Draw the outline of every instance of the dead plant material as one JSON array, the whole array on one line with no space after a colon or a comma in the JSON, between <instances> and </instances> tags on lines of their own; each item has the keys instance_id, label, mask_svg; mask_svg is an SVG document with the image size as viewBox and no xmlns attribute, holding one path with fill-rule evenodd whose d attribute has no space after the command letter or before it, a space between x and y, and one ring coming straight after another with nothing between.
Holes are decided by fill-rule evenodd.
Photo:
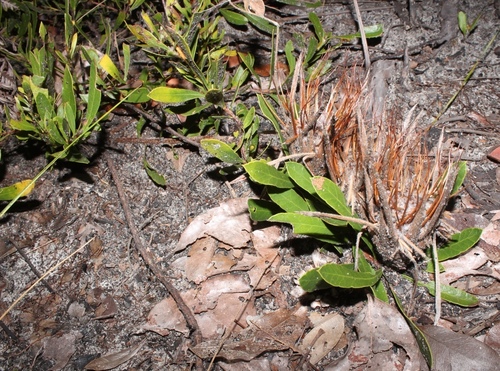
<instances>
[{"instance_id":1,"label":"dead plant material","mask_svg":"<svg viewBox=\"0 0 500 371\"><path fill-rule=\"evenodd\" d=\"M331 88L327 103L320 106L318 102L324 102L323 76L311 74L306 82L302 69L296 69L289 92L280 96L285 118L282 124L292 153L315 151L315 157L307 163L312 173L318 176L327 171L317 162L324 161L331 179L341 187L348 202L360 218L377 227L368 229L380 257L385 263L402 270L418 256L425 257L423 250L430 245L432 232L437 228L442 213L449 201L458 170L458 160L446 152L441 137L431 157L425 143L426 129L419 129L420 116L415 114L415 106L401 119L396 113L384 112L376 116L373 112L379 112L374 102L382 97L374 97L367 84L362 83L355 70L344 74L336 85Z\"/></svg>"},{"instance_id":2,"label":"dead plant material","mask_svg":"<svg viewBox=\"0 0 500 371\"><path fill-rule=\"evenodd\" d=\"M356 79L345 76L334 90L341 98L337 109L330 101L326 109L335 109L330 113L321 115L334 118L325 127L324 149L327 166L331 177L343 190L348 202L361 218L377 225L370 233L378 253L384 262L396 268L405 268L409 262L414 262L416 256L426 257L423 252L425 247L431 245L430 239L433 231L437 228L441 215L449 201L458 170L458 160L451 159L442 147L442 135L433 156L429 155L425 142L426 129L418 129L419 115L414 116L415 106L408 112L403 120L399 119L392 113L384 113L378 117L370 117L373 98L370 91Z\"/></svg>"}]
</instances>

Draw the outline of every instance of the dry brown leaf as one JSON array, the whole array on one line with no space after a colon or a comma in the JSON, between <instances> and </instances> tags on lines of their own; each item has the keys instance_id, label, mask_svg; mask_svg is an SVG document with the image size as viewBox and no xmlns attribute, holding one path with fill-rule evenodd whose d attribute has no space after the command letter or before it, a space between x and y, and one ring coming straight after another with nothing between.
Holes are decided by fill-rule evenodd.
<instances>
[{"instance_id":1,"label":"dry brown leaf","mask_svg":"<svg viewBox=\"0 0 500 371\"><path fill-rule=\"evenodd\" d=\"M488 262L488 257L484 251L480 246L476 246L463 255L457 258L442 262L445 270L440 276L441 283L448 285L467 275L488 275L484 272L476 270Z\"/></svg>"},{"instance_id":2,"label":"dry brown leaf","mask_svg":"<svg viewBox=\"0 0 500 371\"><path fill-rule=\"evenodd\" d=\"M43 339L42 343L43 345L43 358L47 360L54 361L54 365L49 370L60 370L65 367L76 350L76 346L75 344L76 340L82 338L81 333L75 331L59 336L61 337L55 336Z\"/></svg>"},{"instance_id":3,"label":"dry brown leaf","mask_svg":"<svg viewBox=\"0 0 500 371\"><path fill-rule=\"evenodd\" d=\"M216 364L221 367L225 371L244 371L267 370L272 370L272 368L269 359L264 357L260 357L260 358L249 361L231 362L232 363L220 361ZM288 368L280 368L283 370L290 369ZM278 369L274 368L276 370Z\"/></svg>"},{"instance_id":4,"label":"dry brown leaf","mask_svg":"<svg viewBox=\"0 0 500 371\"><path fill-rule=\"evenodd\" d=\"M500 357L495 351L485 344L467 335L457 333L441 327L435 326L422 326L421 329L426 336L432 350L434 362L434 369L439 370L457 370L480 371L492 371L497 370L500 363Z\"/></svg>"},{"instance_id":5,"label":"dry brown leaf","mask_svg":"<svg viewBox=\"0 0 500 371\"><path fill-rule=\"evenodd\" d=\"M189 330L186 322L176 303L172 297L168 297L156 304L152 309L148 315L146 324L142 326L143 330L153 331L163 336L167 335L173 330L182 333L186 336L189 335Z\"/></svg>"},{"instance_id":6,"label":"dry brown leaf","mask_svg":"<svg viewBox=\"0 0 500 371\"><path fill-rule=\"evenodd\" d=\"M212 259L217 246L217 241L208 235L207 237L203 237L195 241L190 247L186 261L186 269L185 267L186 276L189 280L197 284L203 281L207 278L207 272L212 264Z\"/></svg>"},{"instance_id":7,"label":"dry brown leaf","mask_svg":"<svg viewBox=\"0 0 500 371\"><path fill-rule=\"evenodd\" d=\"M249 292L250 287L246 280L242 275L236 274L226 274L218 276L211 277L200 284L198 288L182 292L181 295L187 304L195 314L216 308L220 295L230 293L237 294Z\"/></svg>"},{"instance_id":8,"label":"dry brown leaf","mask_svg":"<svg viewBox=\"0 0 500 371\"><path fill-rule=\"evenodd\" d=\"M485 241L487 243L494 246L500 246L500 223L498 222L491 222L487 227L483 229L483 231L481 235L481 239Z\"/></svg>"},{"instance_id":9,"label":"dry brown leaf","mask_svg":"<svg viewBox=\"0 0 500 371\"><path fill-rule=\"evenodd\" d=\"M257 251L260 256L270 261L273 259L277 252L276 241L280 238L281 234L281 227L274 225L269 227L261 229L256 230L251 233L251 237L253 246Z\"/></svg>"},{"instance_id":10,"label":"dry brown leaf","mask_svg":"<svg viewBox=\"0 0 500 371\"><path fill-rule=\"evenodd\" d=\"M287 349L294 344L301 335L307 323L306 309L303 307L296 312L292 312L286 309L270 313L257 317L250 317L249 322L253 325L226 340L217 356L229 361L250 361L264 352L267 352ZM202 343L191 349L196 355L202 358L211 358L218 347L220 340L210 340Z\"/></svg>"},{"instance_id":11,"label":"dry brown leaf","mask_svg":"<svg viewBox=\"0 0 500 371\"><path fill-rule=\"evenodd\" d=\"M416 341L404 318L395 307L376 299L369 298L367 304L355 319L354 324L356 328L358 339L345 358L338 365L338 370L351 370L380 369L382 364L386 370L403 369L409 371L419 371L428 370L427 364L422 356Z\"/></svg>"},{"instance_id":12,"label":"dry brown leaf","mask_svg":"<svg viewBox=\"0 0 500 371\"><path fill-rule=\"evenodd\" d=\"M484 340L485 344L486 344L495 350L496 350L496 352L500 354L500 324L497 323L492 327L489 330L486 335Z\"/></svg>"},{"instance_id":13,"label":"dry brown leaf","mask_svg":"<svg viewBox=\"0 0 500 371\"><path fill-rule=\"evenodd\" d=\"M176 171L181 172L183 168L185 163L191 152L189 151L185 151L181 148L176 148L178 149L172 150L167 152L166 156L167 160L171 161L173 166Z\"/></svg>"},{"instance_id":14,"label":"dry brown leaf","mask_svg":"<svg viewBox=\"0 0 500 371\"><path fill-rule=\"evenodd\" d=\"M95 312L95 316L99 318L100 317L104 317L108 318L114 316L117 312L118 308L116 303L113 297L110 295L105 294L100 304L96 309Z\"/></svg>"},{"instance_id":15,"label":"dry brown leaf","mask_svg":"<svg viewBox=\"0 0 500 371\"><path fill-rule=\"evenodd\" d=\"M243 0L244 4L244 7L246 11L256 15L259 16L263 17L265 13L265 5L263 1L264 0Z\"/></svg>"},{"instance_id":16,"label":"dry brown leaf","mask_svg":"<svg viewBox=\"0 0 500 371\"><path fill-rule=\"evenodd\" d=\"M310 316L310 320L313 326L313 329L307 333L302 341L301 349L306 353L310 354L310 361L314 366L322 359L337 345L344 332L344 325L345 325L343 317L336 313L332 313L324 316L313 311Z\"/></svg>"},{"instance_id":17,"label":"dry brown leaf","mask_svg":"<svg viewBox=\"0 0 500 371\"><path fill-rule=\"evenodd\" d=\"M103 370L109 370L114 368L126 362L134 357L138 352L146 343L146 341L142 341L142 342L133 347L117 352L108 354L99 358L95 359L88 363L85 367L86 370L94 370L98 371Z\"/></svg>"},{"instance_id":18,"label":"dry brown leaf","mask_svg":"<svg viewBox=\"0 0 500 371\"><path fill-rule=\"evenodd\" d=\"M229 329L233 327L235 321L239 319L237 317L245 303L242 299L242 295L233 293L229 294L222 294L219 298L217 305L214 309L195 315L199 327L202 333L203 339L218 339ZM245 311L242 316L242 318L255 315L256 311L253 300L251 300L246 306ZM243 329L239 326L236 326L232 333L237 334Z\"/></svg>"},{"instance_id":19,"label":"dry brown leaf","mask_svg":"<svg viewBox=\"0 0 500 371\"><path fill-rule=\"evenodd\" d=\"M236 198L223 203L218 207L211 209L195 218L182 234L175 249L175 253L184 250L187 246L192 244L198 239L208 235L235 248L240 248L245 247L250 239L251 223L248 212L247 203L248 198Z\"/></svg>"}]
</instances>

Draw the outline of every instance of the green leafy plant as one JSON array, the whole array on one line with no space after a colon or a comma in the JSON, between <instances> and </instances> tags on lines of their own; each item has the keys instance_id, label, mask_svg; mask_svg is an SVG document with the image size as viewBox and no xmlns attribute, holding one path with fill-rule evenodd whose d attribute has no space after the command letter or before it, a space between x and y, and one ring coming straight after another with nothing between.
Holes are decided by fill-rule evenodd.
<instances>
[{"instance_id":1,"label":"green leafy plant","mask_svg":"<svg viewBox=\"0 0 500 371\"><path fill-rule=\"evenodd\" d=\"M468 37L474 30L478 25L479 20L481 16L481 14L480 14L473 20L471 24L468 23L467 15L463 11L459 11L458 16L458 23L460 30L462 33L464 37Z\"/></svg>"},{"instance_id":2,"label":"green leafy plant","mask_svg":"<svg viewBox=\"0 0 500 371\"><path fill-rule=\"evenodd\" d=\"M251 180L266 187L270 201L260 200L249 200L248 204L251 218L256 221L267 221L291 224L295 234L306 235L332 246L341 254L347 246L353 249L354 262L345 264L327 264L309 271L300 278L300 284L305 291L313 291L331 286L345 288L371 288L374 294L382 300L387 300L387 293L383 287L381 279L383 271L373 269L367 261L364 254L372 255L372 259L377 259L376 248L371 240L372 231L379 226L362 219L352 211L339 187L329 179L324 177L312 176L304 165L287 161L281 171L263 161L253 161L243 165ZM481 230L476 228L470 228L450 237L450 241L439 250L440 260L446 260L468 250L477 243ZM473 296L455 288L444 287L442 299L465 306L477 304L477 300ZM422 284L433 294L432 284Z\"/></svg>"},{"instance_id":3,"label":"green leafy plant","mask_svg":"<svg viewBox=\"0 0 500 371\"><path fill-rule=\"evenodd\" d=\"M16 98L17 107L19 114L19 118L10 118L9 123L10 127L15 130L17 138L25 140L32 139L43 141L48 147L48 152L52 157L59 151L65 151L68 160L78 162L89 162L77 149L75 145L69 146L77 138L84 141L98 127L95 123L101 100L101 93L97 86L97 68L95 64L90 65L90 76L85 94L79 93L80 89L73 76L68 65L63 66L62 74L57 76L56 65L61 62L54 58L54 42L49 39L45 27L41 23L40 34L42 39L46 40L45 45L30 52L28 57L30 61L32 76L23 76L22 85ZM60 79L60 84L51 78L55 75ZM86 106L85 114L79 107L82 105Z\"/></svg>"}]
</instances>

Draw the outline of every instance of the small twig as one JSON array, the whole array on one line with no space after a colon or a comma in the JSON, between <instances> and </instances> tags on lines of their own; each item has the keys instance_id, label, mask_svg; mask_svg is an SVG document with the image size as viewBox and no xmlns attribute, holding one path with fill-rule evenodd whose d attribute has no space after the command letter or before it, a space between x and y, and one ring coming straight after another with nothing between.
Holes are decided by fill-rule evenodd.
<instances>
[{"instance_id":1,"label":"small twig","mask_svg":"<svg viewBox=\"0 0 500 371\"><path fill-rule=\"evenodd\" d=\"M10 240L10 241L14 246L17 251L28 265L34 274L39 278L43 277L32 263L28 256L17 245L14 241ZM53 294L56 294L55 290L48 284L46 280L42 279L41 281L44 286Z\"/></svg>"},{"instance_id":2,"label":"small twig","mask_svg":"<svg viewBox=\"0 0 500 371\"><path fill-rule=\"evenodd\" d=\"M61 261L52 267L46 272L27 289L18 297L0 317L1 322L9 312L40 282L49 275L60 266L76 254L82 250L93 241L95 237L88 241L83 245L65 258Z\"/></svg>"},{"instance_id":3,"label":"small twig","mask_svg":"<svg viewBox=\"0 0 500 371\"><path fill-rule=\"evenodd\" d=\"M261 331L270 338L274 340L274 341L283 345L302 356L305 361L306 359L308 354L304 354L301 350L294 346L278 338L268 331L262 328L255 323L251 321L248 321L259 330ZM318 339L320 337L324 334L324 330L320 329L316 335L315 340L311 343L314 345ZM308 361L308 366L310 366L314 371L319 371L319 369ZM310 353L312 346L309 350L308 348L308 353Z\"/></svg>"},{"instance_id":4,"label":"small twig","mask_svg":"<svg viewBox=\"0 0 500 371\"><path fill-rule=\"evenodd\" d=\"M372 223L368 221L361 219L353 217L343 216L345 215L334 214L321 212L303 211L299 211L296 213L300 214L313 217L325 218L329 218L344 221L351 223L355 223L367 226L370 230L375 230L378 228L378 224Z\"/></svg>"},{"instance_id":5,"label":"small twig","mask_svg":"<svg viewBox=\"0 0 500 371\"><path fill-rule=\"evenodd\" d=\"M168 280L155 262L156 258L149 248L145 247L143 244L136 226L133 220L131 210L128 202L119 176L117 172L112 159L108 156L107 161L108 167L116 187L129 228L139 253L145 262L147 266L159 280L163 285L175 301L179 309L182 313L192 331L194 345L195 345L201 342L202 338L201 332L193 314L182 298L177 289ZM197 368L202 369L201 359L197 359Z\"/></svg>"},{"instance_id":6,"label":"small twig","mask_svg":"<svg viewBox=\"0 0 500 371\"><path fill-rule=\"evenodd\" d=\"M286 156L280 157L274 160L268 162L268 165L273 166L280 163L290 160L295 159L306 157L313 157L317 154L313 152L307 152L305 153L299 153Z\"/></svg>"},{"instance_id":7,"label":"small twig","mask_svg":"<svg viewBox=\"0 0 500 371\"><path fill-rule=\"evenodd\" d=\"M18 343L20 342L20 340L18 336L10 330L8 326L2 321L0 321L0 328L13 340Z\"/></svg>"},{"instance_id":8,"label":"small twig","mask_svg":"<svg viewBox=\"0 0 500 371\"><path fill-rule=\"evenodd\" d=\"M432 251L434 267L435 289L435 314L434 325L437 326L440 319L441 313L441 295L440 278L439 263L438 258L436 238L436 234L434 232L432 247Z\"/></svg>"},{"instance_id":9,"label":"small twig","mask_svg":"<svg viewBox=\"0 0 500 371\"><path fill-rule=\"evenodd\" d=\"M161 125L162 121L150 114L142 110L131 104L125 103L124 102L123 106L142 116L149 121ZM164 127L161 127L173 136L179 138L183 142L199 148L201 144L179 133L172 128L168 126Z\"/></svg>"},{"instance_id":10,"label":"small twig","mask_svg":"<svg viewBox=\"0 0 500 371\"><path fill-rule=\"evenodd\" d=\"M368 46L365 33L358 2L357 0L353 0L355 10L359 28L362 42L364 57L365 55L365 66L367 73L371 67L371 63L369 53Z\"/></svg>"},{"instance_id":11,"label":"small twig","mask_svg":"<svg viewBox=\"0 0 500 371\"><path fill-rule=\"evenodd\" d=\"M236 326L240 323L240 320L243 314L246 310L250 301L254 294L255 289L256 290L265 274L269 271L269 269L279 255L278 251L275 256L270 260L266 267L263 271L254 287L250 290L247 298L245 302L230 328L226 332L220 342L212 358L207 371L209 371L212 369L215 359L219 353L223 346L226 340L231 336L232 332Z\"/></svg>"}]
</instances>

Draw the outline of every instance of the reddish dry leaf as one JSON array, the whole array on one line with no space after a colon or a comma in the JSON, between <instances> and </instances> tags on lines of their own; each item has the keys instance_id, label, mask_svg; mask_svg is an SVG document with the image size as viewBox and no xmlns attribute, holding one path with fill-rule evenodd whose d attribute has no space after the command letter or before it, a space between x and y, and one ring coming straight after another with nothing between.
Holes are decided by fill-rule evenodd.
<instances>
[{"instance_id":1,"label":"reddish dry leaf","mask_svg":"<svg viewBox=\"0 0 500 371\"><path fill-rule=\"evenodd\" d=\"M182 292L181 295L187 304L195 314L216 308L220 295L228 293L239 294L249 292L250 286L242 275L236 274L225 274L218 276L210 277L199 285L198 288Z\"/></svg>"},{"instance_id":2,"label":"reddish dry leaf","mask_svg":"<svg viewBox=\"0 0 500 371\"><path fill-rule=\"evenodd\" d=\"M428 370L427 364L422 356L416 341L404 318L395 307L376 299L369 298L368 303L354 320L358 339L345 358L339 363L338 370L351 370L380 369L381 365L388 370L403 369L409 371L419 371Z\"/></svg>"},{"instance_id":3,"label":"reddish dry leaf","mask_svg":"<svg viewBox=\"0 0 500 371\"><path fill-rule=\"evenodd\" d=\"M247 198L233 199L223 203L218 207L211 209L195 218L182 234L175 249L175 253L184 250L187 246L192 244L198 239L207 236L211 236L220 241L237 248L245 247L250 238L249 230L252 231L247 205Z\"/></svg>"},{"instance_id":4,"label":"reddish dry leaf","mask_svg":"<svg viewBox=\"0 0 500 371\"><path fill-rule=\"evenodd\" d=\"M491 222L487 227L483 229L483 231L480 238L490 245L495 246L500 249L499 247L500 245L500 223L496 222Z\"/></svg>"},{"instance_id":5,"label":"reddish dry leaf","mask_svg":"<svg viewBox=\"0 0 500 371\"><path fill-rule=\"evenodd\" d=\"M343 317L336 313L333 313L323 316L313 311L310 316L310 320L313 325L313 329L308 333L306 335L302 341L301 349L306 353L310 353L310 363L315 365L329 353L338 343L344 332L344 321Z\"/></svg>"},{"instance_id":6,"label":"reddish dry leaf","mask_svg":"<svg viewBox=\"0 0 500 371\"><path fill-rule=\"evenodd\" d=\"M231 329L238 319L237 317L244 306L246 306L245 311L240 318L245 318L248 316L254 316L256 312L253 300L251 300L247 305L243 299L247 297L246 295L236 294L232 293L230 294L222 294L219 298L217 305L215 308L206 312L195 315L199 327L202 333L203 339L220 339L222 335ZM238 333L243 329L239 326L236 326L233 331L234 335Z\"/></svg>"},{"instance_id":7,"label":"reddish dry leaf","mask_svg":"<svg viewBox=\"0 0 500 371\"><path fill-rule=\"evenodd\" d=\"M500 363L500 357L495 351L485 344L467 335L456 333L450 330L440 327L434 326L422 326L421 329L426 336L430 345L433 354L434 362L434 369L439 370L457 370L480 371L492 371L497 370Z\"/></svg>"},{"instance_id":8,"label":"reddish dry leaf","mask_svg":"<svg viewBox=\"0 0 500 371\"><path fill-rule=\"evenodd\" d=\"M278 249L276 245L276 241L278 240L281 235L281 227L274 225L273 226L253 231L251 234L251 238L253 243L253 246L257 251L259 255L269 261L273 259Z\"/></svg>"},{"instance_id":9,"label":"reddish dry leaf","mask_svg":"<svg viewBox=\"0 0 500 371\"><path fill-rule=\"evenodd\" d=\"M270 313L254 319L253 323L260 324L260 326L251 326L225 341L223 346L217 356L229 361L250 361L265 352L288 349L289 345L293 346L302 333L307 323L307 317L305 314L305 308L301 308L297 312L293 313L288 310L281 310L276 313ZM217 350L221 340L210 340L202 343L191 349L196 355L204 359L211 358Z\"/></svg>"},{"instance_id":10,"label":"reddish dry leaf","mask_svg":"<svg viewBox=\"0 0 500 371\"><path fill-rule=\"evenodd\" d=\"M500 163L500 146L492 150L487 156L488 159L495 162Z\"/></svg>"},{"instance_id":11,"label":"reddish dry leaf","mask_svg":"<svg viewBox=\"0 0 500 371\"><path fill-rule=\"evenodd\" d=\"M497 323L492 327L488 331L484 340L485 344L486 344L492 348L498 353L500 354L500 324Z\"/></svg>"},{"instance_id":12,"label":"reddish dry leaf","mask_svg":"<svg viewBox=\"0 0 500 371\"><path fill-rule=\"evenodd\" d=\"M467 275L489 275L498 279L500 278L500 274L494 270L486 271L477 270L488 262L488 257L484 251L480 246L476 246L463 255L457 258L442 262L442 263L446 271L440 275L441 283L448 285Z\"/></svg>"},{"instance_id":13,"label":"reddish dry leaf","mask_svg":"<svg viewBox=\"0 0 500 371\"><path fill-rule=\"evenodd\" d=\"M142 326L142 329L155 332L163 336L167 335L173 330L182 333L186 336L190 334L184 317L178 308L178 307L172 296L164 299L155 305L148 315L146 324Z\"/></svg>"},{"instance_id":14,"label":"reddish dry leaf","mask_svg":"<svg viewBox=\"0 0 500 371\"><path fill-rule=\"evenodd\" d=\"M188 257L186 260L186 277L191 281L198 284L207 278L206 272L212 264L212 259L217 246L217 241L209 236L207 237L203 237L194 242L189 249Z\"/></svg>"},{"instance_id":15,"label":"reddish dry leaf","mask_svg":"<svg viewBox=\"0 0 500 371\"><path fill-rule=\"evenodd\" d=\"M184 149L180 148L176 148L174 152L174 150L170 151L167 152L166 157L172 164L175 170L179 172L181 172L191 152L189 151L185 151Z\"/></svg>"},{"instance_id":16,"label":"reddish dry leaf","mask_svg":"<svg viewBox=\"0 0 500 371\"><path fill-rule=\"evenodd\" d=\"M54 361L54 365L49 370L60 370L65 367L76 350L75 344L76 340L82 338L81 333L73 331L59 337L55 336L43 339L42 343L43 345L43 358L47 360Z\"/></svg>"},{"instance_id":17,"label":"reddish dry leaf","mask_svg":"<svg viewBox=\"0 0 500 371\"><path fill-rule=\"evenodd\" d=\"M103 299L102 300L100 305L96 308L95 312L95 316L98 318L107 318L112 317L116 314L118 309L117 305L113 297L110 295L105 294Z\"/></svg>"},{"instance_id":18,"label":"reddish dry leaf","mask_svg":"<svg viewBox=\"0 0 500 371\"><path fill-rule=\"evenodd\" d=\"M93 370L97 371L104 370L110 370L126 362L134 357L146 342L147 341L142 341L142 342L133 347L117 352L108 354L99 358L95 359L88 363L85 367L86 370Z\"/></svg>"}]
</instances>

